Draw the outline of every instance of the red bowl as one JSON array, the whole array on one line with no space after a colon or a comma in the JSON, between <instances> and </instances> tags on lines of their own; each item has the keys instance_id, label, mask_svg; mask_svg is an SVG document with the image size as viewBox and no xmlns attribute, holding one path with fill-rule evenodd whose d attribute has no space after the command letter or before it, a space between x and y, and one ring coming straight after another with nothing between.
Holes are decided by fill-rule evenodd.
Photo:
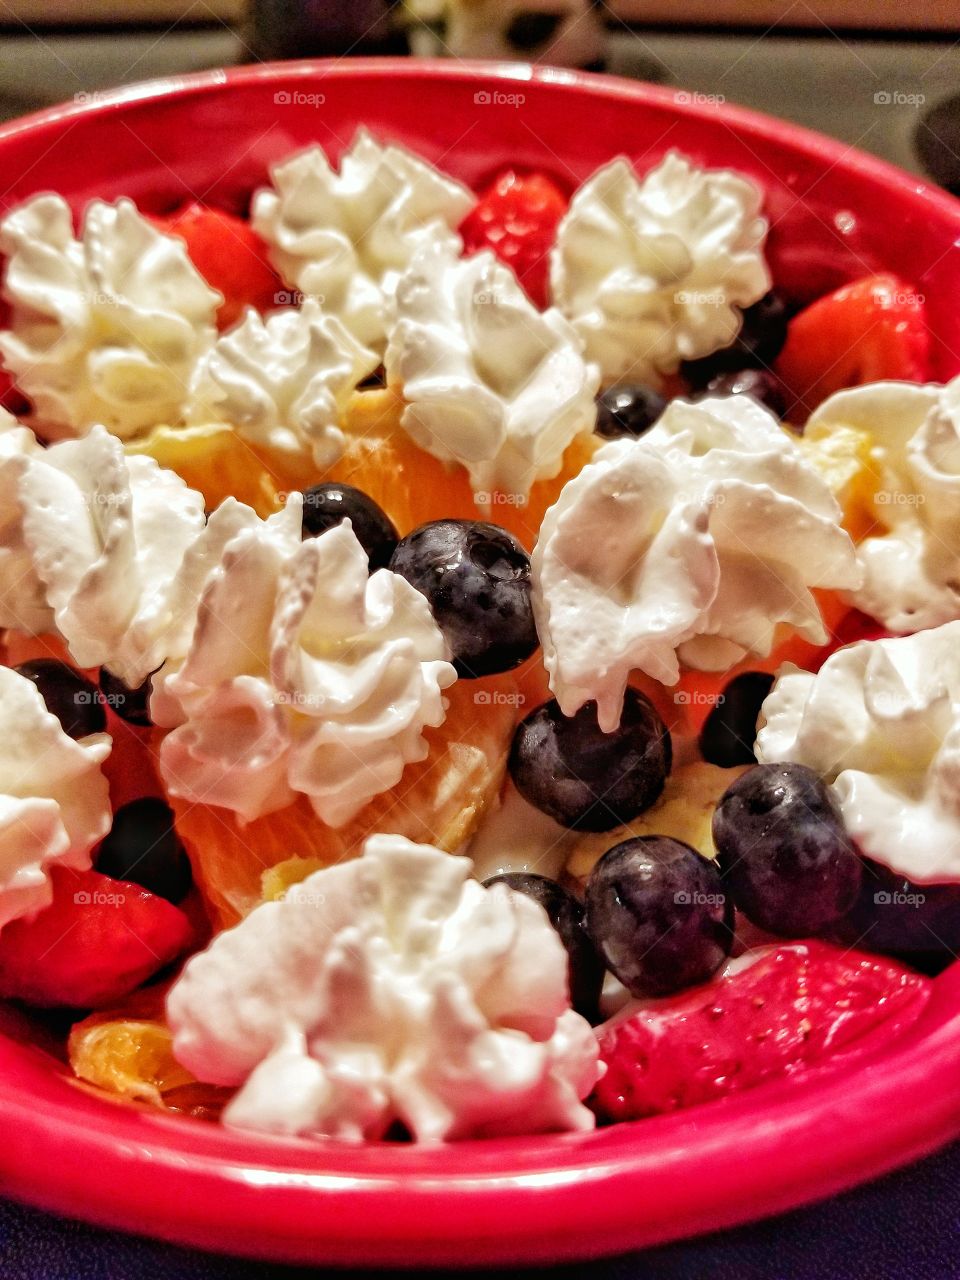
<instances>
[{"instance_id":1,"label":"red bowl","mask_svg":"<svg viewBox=\"0 0 960 1280\"><path fill-rule=\"evenodd\" d=\"M288 1261L410 1265L545 1262L617 1252L770 1214L838 1190L912 1159L960 1133L960 965L941 975L921 1020L883 1052L682 1113L587 1134L480 1142L437 1148L343 1145L237 1135L212 1125L107 1101L78 1083L8 1010L0 1020L0 1190L50 1209L183 1243ZM153 212L192 198L242 210L272 161L311 141L339 154L360 122L416 150L473 186L507 163L546 169L570 188L618 152L647 167L673 146L708 165L735 167L763 185L772 224L770 250L775 278L796 300L811 297L847 279L882 268L898 272L926 296L939 378L960 371L960 203L914 178L837 142L736 108L686 102L684 95L612 79L525 67L363 60L247 68L137 86L43 113L0 129L1 211L44 189L60 192L79 208L92 197L128 195Z\"/></svg>"}]
</instances>

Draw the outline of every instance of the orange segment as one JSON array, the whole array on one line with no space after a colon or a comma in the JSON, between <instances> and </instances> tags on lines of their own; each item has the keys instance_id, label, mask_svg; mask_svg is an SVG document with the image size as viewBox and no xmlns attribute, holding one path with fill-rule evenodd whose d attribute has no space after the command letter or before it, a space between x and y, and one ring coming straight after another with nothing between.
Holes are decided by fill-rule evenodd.
<instances>
[{"instance_id":1,"label":"orange segment","mask_svg":"<svg viewBox=\"0 0 960 1280\"><path fill-rule=\"evenodd\" d=\"M317 860L311 870L357 855L366 837L375 832L395 833L451 851L459 847L475 828L502 781L510 739L519 710L517 688L509 677L499 676L480 681L459 681L447 691L449 709L443 726L425 731L430 750L425 760L408 766L397 786L372 800L355 819L337 830L322 824L303 795L287 808L244 825L229 810L172 799L178 831L190 855L196 879L217 927L227 927L243 917L262 899L264 871L295 856Z\"/></svg>"},{"instance_id":2,"label":"orange segment","mask_svg":"<svg viewBox=\"0 0 960 1280\"><path fill-rule=\"evenodd\" d=\"M69 1061L78 1078L101 1089L125 1099L184 1112L201 1118L216 1119L232 1091L200 1083L175 1060L172 1049L172 1035L164 1020L164 1002L167 984L137 992L117 1008L92 1015L74 1026L68 1040Z\"/></svg>"},{"instance_id":3,"label":"orange segment","mask_svg":"<svg viewBox=\"0 0 960 1280\"><path fill-rule=\"evenodd\" d=\"M560 473L553 479L535 482L527 501L519 504L516 495L494 493L490 509L476 507L466 469L458 464L445 464L416 445L400 425L405 401L395 389L357 391L348 404L343 426L348 442L342 459L324 475L324 479L345 482L361 489L382 506L403 536L422 523L442 518L489 519L511 530L529 550L535 541L545 510L555 502L564 484L584 466L602 441L591 435L579 437L568 447Z\"/></svg>"}]
</instances>

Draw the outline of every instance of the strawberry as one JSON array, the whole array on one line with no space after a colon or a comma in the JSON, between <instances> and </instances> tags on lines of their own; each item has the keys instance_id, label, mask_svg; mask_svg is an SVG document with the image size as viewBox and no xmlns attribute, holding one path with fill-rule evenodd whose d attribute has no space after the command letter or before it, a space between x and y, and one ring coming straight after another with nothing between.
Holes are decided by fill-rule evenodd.
<instances>
[{"instance_id":1,"label":"strawberry","mask_svg":"<svg viewBox=\"0 0 960 1280\"><path fill-rule=\"evenodd\" d=\"M53 902L33 917L12 921L0 931L0 995L43 1007L95 1008L109 1005L126 995L184 952L194 939L194 928L183 910L131 883L110 878L92 870L52 869Z\"/></svg>"},{"instance_id":2,"label":"strawberry","mask_svg":"<svg viewBox=\"0 0 960 1280\"><path fill-rule=\"evenodd\" d=\"M882 380L925 381L929 375L929 342L923 299L911 286L889 273L861 278L814 302L790 321L786 343L776 363L776 370L795 401L787 413L791 421L802 421L828 396L841 389Z\"/></svg>"},{"instance_id":3,"label":"strawberry","mask_svg":"<svg viewBox=\"0 0 960 1280\"><path fill-rule=\"evenodd\" d=\"M543 173L519 174L510 168L500 174L481 195L477 203L461 224L460 231L467 255L487 248L513 270L532 301L540 308L546 306L548 295L549 252L555 240L557 226L567 208L567 200L555 183Z\"/></svg>"},{"instance_id":4,"label":"strawberry","mask_svg":"<svg viewBox=\"0 0 960 1280\"><path fill-rule=\"evenodd\" d=\"M170 215L153 218L154 224L165 233L178 236L185 241L192 262L206 281L225 296L218 312L218 325L221 330L227 329L241 317L245 307L251 306L260 311L270 311L288 299L282 282L270 265L266 244L247 222L229 213L192 202Z\"/></svg>"},{"instance_id":5,"label":"strawberry","mask_svg":"<svg viewBox=\"0 0 960 1280\"><path fill-rule=\"evenodd\" d=\"M930 980L881 958L810 941L771 948L745 968L735 962L731 973L674 998L628 1010L597 1031L607 1072L596 1087L592 1105L603 1120L622 1121L679 1109L734 1094L772 1078L791 1075L835 1057L863 1051L898 1033L919 1015L931 992Z\"/></svg>"}]
</instances>

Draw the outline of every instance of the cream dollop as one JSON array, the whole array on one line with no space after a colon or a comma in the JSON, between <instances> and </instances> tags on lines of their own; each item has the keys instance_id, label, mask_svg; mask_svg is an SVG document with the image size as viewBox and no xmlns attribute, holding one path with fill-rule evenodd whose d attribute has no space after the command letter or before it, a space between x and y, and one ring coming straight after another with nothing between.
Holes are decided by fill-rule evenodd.
<instances>
[{"instance_id":1,"label":"cream dollop","mask_svg":"<svg viewBox=\"0 0 960 1280\"><path fill-rule=\"evenodd\" d=\"M815 442L846 426L866 431L871 435L872 515L884 531L864 538L857 549L864 571L863 585L848 598L862 610L881 621L889 630L907 632L939 625L960 617L960 381L959 377L944 387L885 381L839 392L823 403L810 418L804 436Z\"/></svg>"},{"instance_id":2,"label":"cream dollop","mask_svg":"<svg viewBox=\"0 0 960 1280\"><path fill-rule=\"evenodd\" d=\"M12 211L0 225L0 248L8 257L2 293L11 307L10 327L0 333L0 352L20 387L33 401L38 429L47 439L84 434L97 422L123 438L179 418L197 361L215 339L215 312L223 296L205 283L190 261L183 240L160 233L126 198L110 204L94 199L86 209L79 239L74 236L71 209L59 195L41 195Z\"/></svg>"},{"instance_id":3,"label":"cream dollop","mask_svg":"<svg viewBox=\"0 0 960 1280\"><path fill-rule=\"evenodd\" d=\"M0 408L0 627L13 629L32 634L41 634L55 630L53 614L47 602L43 584L37 576L30 553L23 540L22 511L18 488L20 476L28 458L43 454L42 447L31 430L20 425L13 416Z\"/></svg>"},{"instance_id":4,"label":"cream dollop","mask_svg":"<svg viewBox=\"0 0 960 1280\"><path fill-rule=\"evenodd\" d=\"M5 728L0 738L0 928L10 920L34 913L53 900L49 872L54 865L82 869L91 866L90 851L108 832L112 823L108 783L100 767L111 751L111 740L105 732L76 740L66 735L58 719L48 711L35 683L11 669L0 665L0 720Z\"/></svg>"},{"instance_id":5,"label":"cream dollop","mask_svg":"<svg viewBox=\"0 0 960 1280\"><path fill-rule=\"evenodd\" d=\"M577 190L559 227L551 259L552 297L584 340L588 357L600 364L605 384L628 378L656 383L661 374L676 371L681 360L699 358L731 343L741 329L740 309L758 300L770 288L771 278L762 253L768 224L761 214L761 193L750 181L730 170L703 170L673 150L640 180L624 157L601 168Z\"/></svg>"},{"instance_id":6,"label":"cream dollop","mask_svg":"<svg viewBox=\"0 0 960 1280\"><path fill-rule=\"evenodd\" d=\"M840 510L825 483L770 414L746 396L672 402L656 425L641 438L612 441L564 488L556 504L547 511L532 558L533 602L551 688L568 716L592 698L598 701L600 725L609 732L619 723L623 693L631 670L637 669L668 685L678 681L680 661L697 669L724 670L748 653L769 654L777 627L783 623L818 644L827 638L811 587L855 588L860 576L852 541L839 524Z\"/></svg>"},{"instance_id":7,"label":"cream dollop","mask_svg":"<svg viewBox=\"0 0 960 1280\"><path fill-rule=\"evenodd\" d=\"M402 391L406 404L401 422L419 446L443 460L464 464L479 499L495 490L525 500L534 481L558 474L565 449L578 434L591 432L596 420L595 396L599 381L598 370L584 359L578 334L555 308L540 314L527 298L512 272L487 251L463 260L449 244L440 243L421 249L396 289L396 316L385 358L388 381Z\"/></svg>"},{"instance_id":8,"label":"cream dollop","mask_svg":"<svg viewBox=\"0 0 960 1280\"><path fill-rule=\"evenodd\" d=\"M19 513L19 537L52 616L53 628L63 638L74 661L81 667L105 665L131 687L136 687L169 656L168 633L175 623L173 603L178 573L186 551L204 528L204 498L147 456L127 457L120 441L98 425L80 440L69 440L11 459L8 465L18 469L15 490ZM4 578L0 597L9 592Z\"/></svg>"},{"instance_id":9,"label":"cream dollop","mask_svg":"<svg viewBox=\"0 0 960 1280\"><path fill-rule=\"evenodd\" d=\"M167 1009L177 1059L203 1081L240 1088L222 1117L233 1128L358 1140L382 1138L392 1123L401 1122L417 1141L436 1141L594 1127L593 1115L581 1102L599 1077L598 1044L589 1024L569 1008L566 953L540 905L502 885L486 889L470 877L471 861L393 835L370 836L359 859L314 873L279 901L264 904L190 960L168 996Z\"/></svg>"},{"instance_id":10,"label":"cream dollop","mask_svg":"<svg viewBox=\"0 0 960 1280\"><path fill-rule=\"evenodd\" d=\"M455 229L475 200L469 191L402 147L381 145L361 128L335 170L319 146L302 151L275 166L271 173L274 186L257 192L252 203L252 226L267 241L274 264L286 283L319 301L327 312L335 314L360 342L381 354L386 344L389 308L399 275L407 268L418 246L442 242L457 250L460 242Z\"/></svg>"},{"instance_id":11,"label":"cream dollop","mask_svg":"<svg viewBox=\"0 0 960 1280\"><path fill-rule=\"evenodd\" d=\"M756 747L757 759L766 762L795 761L814 769L834 788L847 829L865 854L916 882L960 881L960 622L952 622L911 636L855 643L832 654L816 675L790 666L781 673L763 707Z\"/></svg>"},{"instance_id":12,"label":"cream dollop","mask_svg":"<svg viewBox=\"0 0 960 1280\"><path fill-rule=\"evenodd\" d=\"M232 500L217 510L183 566L184 595L195 589L195 623L182 661L171 661L154 679L151 709L155 722L170 729L160 747L160 768L169 792L186 799L226 807L248 820L288 805L298 793L306 795L320 819L334 827L347 822L370 798L398 784L405 765L427 756L423 728L441 724L446 713L442 690L457 678L425 598L398 575L384 569L368 576L367 556L347 521L317 538L301 539L302 499L297 493L282 511L264 521Z\"/></svg>"},{"instance_id":13,"label":"cream dollop","mask_svg":"<svg viewBox=\"0 0 960 1280\"><path fill-rule=\"evenodd\" d=\"M233 425L241 436L254 445L284 456L296 463L307 459L322 469L337 461L343 450L343 434L337 424L347 401L359 383L379 365L379 357L356 341L336 316L327 315L315 300L307 298L300 309L284 309L264 318L249 308L242 322L215 342L197 370L185 416L189 423L227 422Z\"/></svg>"}]
</instances>

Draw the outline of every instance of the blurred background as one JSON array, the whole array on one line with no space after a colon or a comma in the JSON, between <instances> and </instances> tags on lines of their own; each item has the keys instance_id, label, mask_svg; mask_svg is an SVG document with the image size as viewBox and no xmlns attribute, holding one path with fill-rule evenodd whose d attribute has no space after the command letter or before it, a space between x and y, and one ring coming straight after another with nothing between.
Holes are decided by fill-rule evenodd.
<instances>
[{"instance_id":1,"label":"blurred background","mask_svg":"<svg viewBox=\"0 0 960 1280\"><path fill-rule=\"evenodd\" d=\"M337 56L411 52L423 56L509 58L599 69L672 86L709 101L741 103L816 128L960 191L960 0L681 0L339 0L0 0L0 118L9 118L40 107L125 82L276 57Z\"/></svg>"}]
</instances>

